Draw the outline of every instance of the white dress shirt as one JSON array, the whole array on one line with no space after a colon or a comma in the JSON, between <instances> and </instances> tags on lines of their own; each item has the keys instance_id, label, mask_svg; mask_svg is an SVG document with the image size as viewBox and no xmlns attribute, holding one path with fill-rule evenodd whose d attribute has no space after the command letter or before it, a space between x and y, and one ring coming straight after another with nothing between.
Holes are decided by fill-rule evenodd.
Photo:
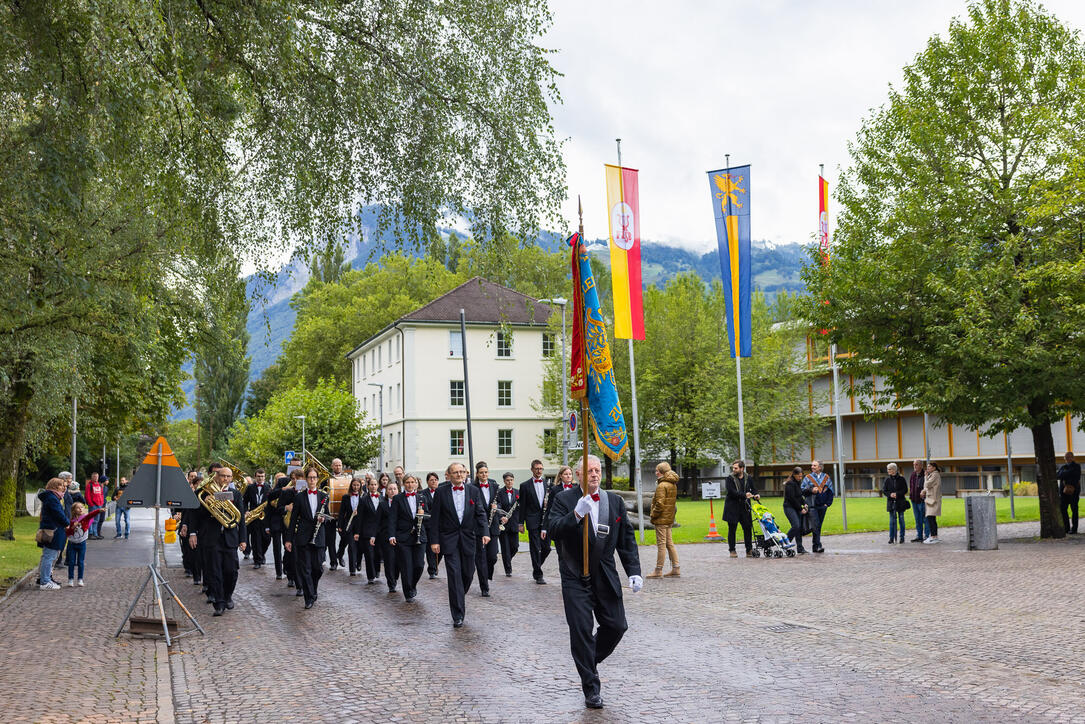
<instances>
[{"instance_id":1,"label":"white dress shirt","mask_svg":"<svg viewBox=\"0 0 1085 724\"><path fill-rule=\"evenodd\" d=\"M413 494L408 494L406 498L412 517L417 515L417 493Z\"/></svg>"},{"instance_id":2,"label":"white dress shirt","mask_svg":"<svg viewBox=\"0 0 1085 724\"><path fill-rule=\"evenodd\" d=\"M464 516L464 512L466 492L465 486L462 490L455 490L455 486L453 486L452 495L457 514L458 520L462 521Z\"/></svg>"},{"instance_id":3,"label":"white dress shirt","mask_svg":"<svg viewBox=\"0 0 1085 724\"><path fill-rule=\"evenodd\" d=\"M308 500L312 515L315 520L316 517L317 507L319 500L319 492L316 494L311 494L307 489L305 493Z\"/></svg>"},{"instance_id":4,"label":"white dress shirt","mask_svg":"<svg viewBox=\"0 0 1085 724\"><path fill-rule=\"evenodd\" d=\"M350 501L352 512L356 512L357 510L359 499L359 494L351 494Z\"/></svg>"},{"instance_id":5,"label":"white dress shirt","mask_svg":"<svg viewBox=\"0 0 1085 724\"><path fill-rule=\"evenodd\" d=\"M536 494L541 506L544 499L544 482L538 478L533 481Z\"/></svg>"}]
</instances>

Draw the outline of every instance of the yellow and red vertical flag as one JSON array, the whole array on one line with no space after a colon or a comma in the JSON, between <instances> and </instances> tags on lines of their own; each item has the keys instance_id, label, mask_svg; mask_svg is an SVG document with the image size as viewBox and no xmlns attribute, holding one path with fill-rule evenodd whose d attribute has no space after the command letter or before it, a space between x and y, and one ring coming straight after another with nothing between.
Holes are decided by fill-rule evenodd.
<instances>
[{"instance_id":1,"label":"yellow and red vertical flag","mask_svg":"<svg viewBox=\"0 0 1085 724\"><path fill-rule=\"evenodd\" d=\"M828 182L819 174L818 185L819 210L818 241L822 264L828 263L829 259L828 205Z\"/></svg>"},{"instance_id":2,"label":"yellow and red vertical flag","mask_svg":"<svg viewBox=\"0 0 1085 724\"><path fill-rule=\"evenodd\" d=\"M615 326L614 337L622 339L645 340L642 293L638 171L634 169L605 164L610 238L611 271Z\"/></svg>"}]
</instances>

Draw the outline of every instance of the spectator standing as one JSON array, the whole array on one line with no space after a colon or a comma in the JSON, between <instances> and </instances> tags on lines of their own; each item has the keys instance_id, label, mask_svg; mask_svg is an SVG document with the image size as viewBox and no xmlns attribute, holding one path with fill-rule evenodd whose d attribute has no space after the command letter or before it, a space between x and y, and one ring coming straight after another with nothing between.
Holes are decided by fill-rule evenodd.
<instances>
[{"instance_id":1,"label":"spectator standing","mask_svg":"<svg viewBox=\"0 0 1085 724\"><path fill-rule=\"evenodd\" d=\"M127 478L122 476L113 495L113 500L116 501L115 521L116 534L113 539L121 538L121 520L123 515L124 521L124 529L123 536L126 541L129 537L130 527L130 521L129 508L126 506L122 506L120 500L128 484Z\"/></svg>"},{"instance_id":2,"label":"spectator standing","mask_svg":"<svg viewBox=\"0 0 1085 724\"><path fill-rule=\"evenodd\" d=\"M68 569L68 587L83 586L86 545L89 535L88 530L93 516L86 514L86 506L81 503L74 503L72 509L71 521L66 531L68 537L66 561ZM78 584L76 584L74 575L78 567Z\"/></svg>"},{"instance_id":3,"label":"spectator standing","mask_svg":"<svg viewBox=\"0 0 1085 724\"><path fill-rule=\"evenodd\" d=\"M893 544L897 539L899 528L899 543L903 544L905 540L905 518L904 513L909 507L907 496L909 491L908 482L900 475L897 463L888 463L887 468L887 478L883 481L882 492L886 499L887 511L890 515L889 538L889 544Z\"/></svg>"},{"instance_id":4,"label":"spectator standing","mask_svg":"<svg viewBox=\"0 0 1085 724\"><path fill-rule=\"evenodd\" d=\"M656 531L657 555L656 565L653 573L647 575L646 578L661 578L665 559L669 555L672 569L665 576L670 577L680 577L680 568L677 550L673 542L671 530L675 520L678 477L667 462L661 462L656 467L657 487L654 494L650 510L650 519Z\"/></svg>"},{"instance_id":5,"label":"spectator standing","mask_svg":"<svg viewBox=\"0 0 1085 724\"><path fill-rule=\"evenodd\" d=\"M942 500L940 470L938 464L932 461L927 464L924 482L923 496L925 507L926 519L929 535L923 542L929 544L940 542L937 536L937 518L941 513L941 506Z\"/></svg>"},{"instance_id":6,"label":"spectator standing","mask_svg":"<svg viewBox=\"0 0 1085 724\"><path fill-rule=\"evenodd\" d=\"M37 495L42 504L38 538L38 545L43 549L39 565L39 589L44 590L56 590L61 587L52 580L52 567L66 543L66 529L70 523L63 507L64 483L60 478L53 478L48 481L45 489Z\"/></svg>"},{"instance_id":7,"label":"spectator standing","mask_svg":"<svg viewBox=\"0 0 1085 724\"><path fill-rule=\"evenodd\" d=\"M909 480L909 494L916 530L916 536L910 541L923 543L927 532L925 506L922 494L925 476L923 460L915 459L913 463L913 471Z\"/></svg>"},{"instance_id":8,"label":"spectator standing","mask_svg":"<svg viewBox=\"0 0 1085 724\"><path fill-rule=\"evenodd\" d=\"M99 479L99 475L95 472L91 476L86 483L85 492L85 498L91 513L95 513L105 507L105 498L104 487ZM95 516L90 527L89 534L89 539L102 539L100 532L100 528L102 516Z\"/></svg>"},{"instance_id":9,"label":"spectator standing","mask_svg":"<svg viewBox=\"0 0 1085 724\"><path fill-rule=\"evenodd\" d=\"M787 536L796 543L798 555L803 555L807 553L803 544L803 532L802 517L809 512L808 506L802 493L802 483L803 475L801 467L795 466L784 485L784 512L791 526Z\"/></svg>"},{"instance_id":10,"label":"spectator standing","mask_svg":"<svg viewBox=\"0 0 1085 724\"><path fill-rule=\"evenodd\" d=\"M85 500L79 492L79 486L72 479L72 475L69 471L64 471L59 473L57 477L63 481L65 485L65 489L63 497L63 504L66 515L70 518L72 506L75 502L81 502L85 503Z\"/></svg>"},{"instance_id":11,"label":"spectator standing","mask_svg":"<svg viewBox=\"0 0 1085 724\"><path fill-rule=\"evenodd\" d=\"M802 491L807 503L813 542L812 549L814 553L824 553L824 549L821 543L821 530L828 509L831 505L834 498L834 492L831 478L823 470L822 464L817 460L812 460L811 465L811 472L804 477L802 485Z\"/></svg>"},{"instance_id":12,"label":"spectator standing","mask_svg":"<svg viewBox=\"0 0 1085 724\"><path fill-rule=\"evenodd\" d=\"M753 483L746 474L744 461L738 459L731 464L732 474L724 480L726 493L723 518L728 524L728 538L729 554L731 558L737 558L736 545L736 526L740 524L743 528L745 548L747 557L752 556L752 520L749 499L760 499Z\"/></svg>"},{"instance_id":13,"label":"spectator standing","mask_svg":"<svg viewBox=\"0 0 1085 724\"><path fill-rule=\"evenodd\" d=\"M1081 470L1080 466L1075 460L1072 452L1066 452L1065 457L1065 463L1059 467L1057 475L1060 488L1060 509L1067 534L1077 534L1078 532Z\"/></svg>"}]
</instances>

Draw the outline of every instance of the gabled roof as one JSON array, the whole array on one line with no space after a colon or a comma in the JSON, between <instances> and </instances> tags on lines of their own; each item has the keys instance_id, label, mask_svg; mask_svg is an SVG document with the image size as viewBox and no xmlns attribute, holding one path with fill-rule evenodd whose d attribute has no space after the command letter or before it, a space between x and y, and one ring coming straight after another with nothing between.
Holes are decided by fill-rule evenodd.
<instances>
[{"instance_id":1,"label":"gabled roof","mask_svg":"<svg viewBox=\"0 0 1085 724\"><path fill-rule=\"evenodd\" d=\"M402 317L400 321L458 322L460 309L465 310L465 321L477 323L544 325L552 313L551 307L541 303L531 297L483 278L476 276L420 308Z\"/></svg>"},{"instance_id":2,"label":"gabled roof","mask_svg":"<svg viewBox=\"0 0 1085 724\"><path fill-rule=\"evenodd\" d=\"M551 307L527 295L480 277L476 276L427 304L405 315L359 344L345 356L349 359L358 351L389 330L405 323L458 323L460 309L464 310L466 324L545 326L553 311Z\"/></svg>"}]
</instances>

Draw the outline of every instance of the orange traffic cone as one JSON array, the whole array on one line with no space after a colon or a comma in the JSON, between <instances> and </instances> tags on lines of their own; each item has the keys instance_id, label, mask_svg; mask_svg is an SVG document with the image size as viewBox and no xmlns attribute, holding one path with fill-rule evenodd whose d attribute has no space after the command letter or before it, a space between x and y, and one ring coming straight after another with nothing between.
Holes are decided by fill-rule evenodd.
<instances>
[{"instance_id":1,"label":"orange traffic cone","mask_svg":"<svg viewBox=\"0 0 1085 724\"><path fill-rule=\"evenodd\" d=\"M713 502L710 498L710 526L708 534L704 538L705 541L712 541L719 542L723 541L723 537L718 533L714 516Z\"/></svg>"}]
</instances>

